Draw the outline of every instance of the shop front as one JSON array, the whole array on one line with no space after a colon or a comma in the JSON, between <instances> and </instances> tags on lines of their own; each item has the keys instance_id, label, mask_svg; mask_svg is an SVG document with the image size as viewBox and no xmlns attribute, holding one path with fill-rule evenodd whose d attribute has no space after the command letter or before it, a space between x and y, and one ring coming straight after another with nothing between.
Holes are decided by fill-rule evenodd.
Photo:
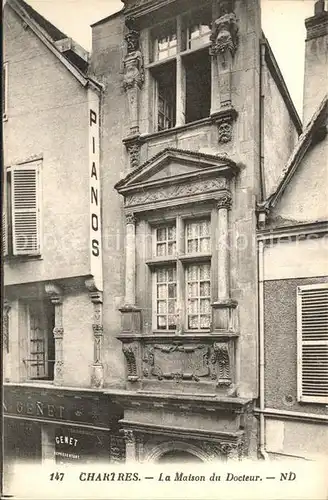
<instances>
[{"instance_id":1,"label":"shop front","mask_svg":"<svg viewBox=\"0 0 328 500\"><path fill-rule=\"evenodd\" d=\"M122 416L120 409L117 405L112 404L106 396L99 392L25 386L5 385L3 403L4 411L4 446L5 460L8 464L23 462L63 464L79 462L85 464L117 462L124 461L124 441L121 435L118 421Z\"/></svg>"}]
</instances>

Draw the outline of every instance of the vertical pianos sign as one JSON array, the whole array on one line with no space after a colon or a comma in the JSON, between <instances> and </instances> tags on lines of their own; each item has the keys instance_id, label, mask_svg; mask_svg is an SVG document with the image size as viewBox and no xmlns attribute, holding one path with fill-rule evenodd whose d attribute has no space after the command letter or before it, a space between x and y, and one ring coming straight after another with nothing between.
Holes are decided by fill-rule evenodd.
<instances>
[{"instance_id":1,"label":"vertical pianos sign","mask_svg":"<svg viewBox=\"0 0 328 500\"><path fill-rule=\"evenodd\" d=\"M101 223L100 182L99 153L99 99L96 93L89 89L88 92L88 107L89 153L89 175L90 197L90 251L91 273L93 275L97 288L102 291L102 240Z\"/></svg>"}]
</instances>

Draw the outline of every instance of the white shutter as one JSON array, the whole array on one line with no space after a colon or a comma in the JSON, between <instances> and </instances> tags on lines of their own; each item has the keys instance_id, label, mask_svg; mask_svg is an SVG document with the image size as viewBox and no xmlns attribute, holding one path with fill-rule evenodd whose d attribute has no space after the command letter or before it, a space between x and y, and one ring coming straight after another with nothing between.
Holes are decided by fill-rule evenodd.
<instances>
[{"instance_id":1,"label":"white shutter","mask_svg":"<svg viewBox=\"0 0 328 500\"><path fill-rule=\"evenodd\" d=\"M298 287L297 304L298 358L298 398L300 401L317 403L328 403L328 283L321 283L323 284L303 286Z\"/></svg>"},{"instance_id":2,"label":"white shutter","mask_svg":"<svg viewBox=\"0 0 328 500\"><path fill-rule=\"evenodd\" d=\"M8 187L7 180L7 173L5 170L4 174L3 185L3 196L2 201L3 199L2 214L2 252L3 256L9 255L8 254L8 217L7 212L8 208L7 203L7 191Z\"/></svg>"},{"instance_id":3,"label":"white shutter","mask_svg":"<svg viewBox=\"0 0 328 500\"><path fill-rule=\"evenodd\" d=\"M13 255L36 255L40 254L40 218L39 195L39 162L32 162L28 164L16 166L12 168L12 217L13 239Z\"/></svg>"}]
</instances>

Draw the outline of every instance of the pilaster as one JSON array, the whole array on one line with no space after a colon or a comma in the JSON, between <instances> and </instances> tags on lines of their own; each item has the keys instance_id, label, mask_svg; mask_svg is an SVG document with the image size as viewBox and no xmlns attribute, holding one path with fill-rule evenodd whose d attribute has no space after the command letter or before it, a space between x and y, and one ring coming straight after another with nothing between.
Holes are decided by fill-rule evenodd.
<instances>
[{"instance_id":1,"label":"pilaster","mask_svg":"<svg viewBox=\"0 0 328 500\"><path fill-rule=\"evenodd\" d=\"M125 36L126 48L126 54L123 61L124 74L123 83L123 87L127 95L129 110L130 134L133 135L139 134L139 93L144 81L144 66L143 57L140 48L140 34L135 25L134 19L127 17L125 23L128 31Z\"/></svg>"},{"instance_id":2,"label":"pilaster","mask_svg":"<svg viewBox=\"0 0 328 500\"><path fill-rule=\"evenodd\" d=\"M93 322L92 326L93 332L93 336L94 352L92 369L91 380L91 387L98 388L103 387L104 378L103 373L102 355L103 335L103 320L102 316L103 312L102 310L103 300L102 292L98 290L93 279L85 280L85 285L89 293L90 299L93 305Z\"/></svg>"},{"instance_id":3,"label":"pilaster","mask_svg":"<svg viewBox=\"0 0 328 500\"><path fill-rule=\"evenodd\" d=\"M8 300L4 298L3 305L3 345L5 352L9 353L9 344L10 340L9 335L10 334L9 329L9 318L11 306Z\"/></svg>"},{"instance_id":4,"label":"pilaster","mask_svg":"<svg viewBox=\"0 0 328 500\"><path fill-rule=\"evenodd\" d=\"M233 122L236 118L237 114L233 107L232 96L232 73L234 57L237 50L239 41L238 36L238 28L236 16L234 12L234 0L214 0L213 11L214 19L212 23L212 27L210 53L212 57L212 92L211 115L218 125L218 139L219 143L225 143L232 140L232 132Z\"/></svg>"},{"instance_id":5,"label":"pilaster","mask_svg":"<svg viewBox=\"0 0 328 500\"><path fill-rule=\"evenodd\" d=\"M54 338L55 342L55 353L54 376L54 385L63 385L63 371L64 367L63 354L63 338L64 336L63 321L62 302L63 304L62 296L62 292L60 288L53 283L46 283L45 286L45 291L55 308L55 325L53 331Z\"/></svg>"}]
</instances>

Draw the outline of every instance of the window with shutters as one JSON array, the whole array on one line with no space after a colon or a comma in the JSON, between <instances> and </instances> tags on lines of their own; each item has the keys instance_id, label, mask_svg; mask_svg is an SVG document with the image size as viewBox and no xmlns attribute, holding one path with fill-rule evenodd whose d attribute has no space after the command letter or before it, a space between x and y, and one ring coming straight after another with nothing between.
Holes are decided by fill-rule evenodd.
<instances>
[{"instance_id":1,"label":"window with shutters","mask_svg":"<svg viewBox=\"0 0 328 500\"><path fill-rule=\"evenodd\" d=\"M52 380L54 376L55 350L55 344L53 332L54 326L54 306L44 301L30 301L26 304L27 312L27 342L28 350L27 357L23 360L27 370L27 375L29 379L43 379Z\"/></svg>"},{"instance_id":2,"label":"window with shutters","mask_svg":"<svg viewBox=\"0 0 328 500\"><path fill-rule=\"evenodd\" d=\"M41 222L40 191L41 187L40 180L41 161L34 161L24 164L17 165L11 167L7 170L6 181L4 188L3 231L3 251L5 255L18 256L37 256L41 254L41 246L40 223Z\"/></svg>"},{"instance_id":3,"label":"window with shutters","mask_svg":"<svg viewBox=\"0 0 328 500\"><path fill-rule=\"evenodd\" d=\"M328 283L303 286L298 287L297 294L297 323L298 345L298 398L301 402L324 403L328 403Z\"/></svg>"},{"instance_id":4,"label":"window with shutters","mask_svg":"<svg viewBox=\"0 0 328 500\"><path fill-rule=\"evenodd\" d=\"M179 218L169 223L153 227L153 240L152 247L153 259L147 262L153 271L153 330L164 331L174 331L178 329L186 331L209 331L211 326L211 234L209 217L191 220Z\"/></svg>"},{"instance_id":5,"label":"window with shutters","mask_svg":"<svg viewBox=\"0 0 328 500\"><path fill-rule=\"evenodd\" d=\"M3 120L7 120L8 116L8 68L8 64L6 61L2 66L2 102Z\"/></svg>"}]
</instances>

